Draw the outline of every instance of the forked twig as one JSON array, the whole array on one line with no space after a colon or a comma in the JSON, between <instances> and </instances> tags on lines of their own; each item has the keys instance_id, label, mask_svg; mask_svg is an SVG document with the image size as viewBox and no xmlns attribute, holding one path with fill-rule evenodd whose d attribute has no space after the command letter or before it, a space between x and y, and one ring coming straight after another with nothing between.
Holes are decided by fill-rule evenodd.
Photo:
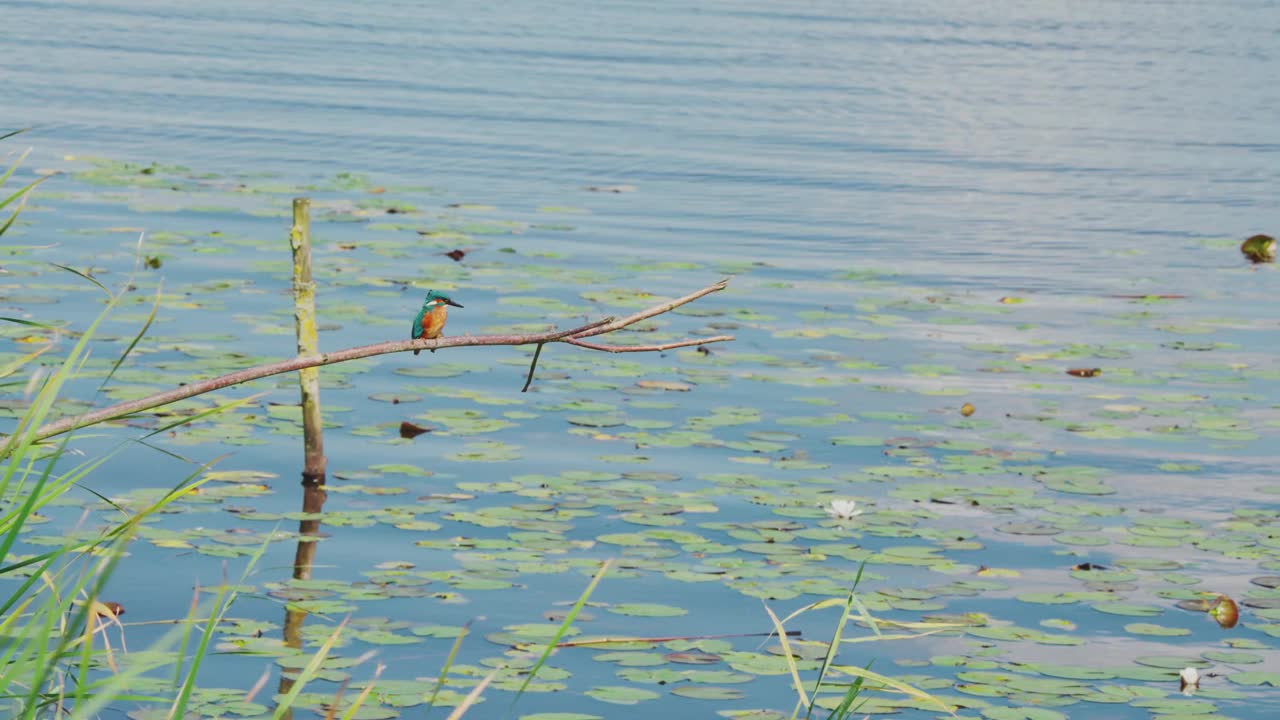
<instances>
[{"instance_id":1,"label":"forked twig","mask_svg":"<svg viewBox=\"0 0 1280 720\"><path fill-rule=\"evenodd\" d=\"M699 345L716 342L731 341L735 337L726 335L722 335L701 339L693 339L657 345L609 345L590 343L572 338L566 339L565 343L592 350L614 353L639 352L658 352L676 348Z\"/></svg>"},{"instance_id":2,"label":"forked twig","mask_svg":"<svg viewBox=\"0 0 1280 720\"><path fill-rule=\"evenodd\" d=\"M539 343L535 349L525 383L521 390L522 393L526 392L530 386L533 379L537 363L544 345L544 343ZM567 342L575 342L571 340L567 340Z\"/></svg>"},{"instance_id":3,"label":"forked twig","mask_svg":"<svg viewBox=\"0 0 1280 720\"><path fill-rule=\"evenodd\" d=\"M608 333L636 323L647 318L662 314L709 294L723 290L727 287L729 279L725 278L714 284L677 299L648 308L625 318L614 320L591 331L572 335L577 339Z\"/></svg>"}]
</instances>

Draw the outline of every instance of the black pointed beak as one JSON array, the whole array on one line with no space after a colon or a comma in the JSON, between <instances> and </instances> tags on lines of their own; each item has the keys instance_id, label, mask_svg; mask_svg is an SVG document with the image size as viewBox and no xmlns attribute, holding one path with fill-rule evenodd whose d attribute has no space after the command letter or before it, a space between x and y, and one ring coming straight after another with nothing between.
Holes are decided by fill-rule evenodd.
<instances>
[{"instance_id":1,"label":"black pointed beak","mask_svg":"<svg viewBox=\"0 0 1280 720\"><path fill-rule=\"evenodd\" d=\"M449 299L442 300L447 304L455 307L462 308L465 307Z\"/></svg>"}]
</instances>

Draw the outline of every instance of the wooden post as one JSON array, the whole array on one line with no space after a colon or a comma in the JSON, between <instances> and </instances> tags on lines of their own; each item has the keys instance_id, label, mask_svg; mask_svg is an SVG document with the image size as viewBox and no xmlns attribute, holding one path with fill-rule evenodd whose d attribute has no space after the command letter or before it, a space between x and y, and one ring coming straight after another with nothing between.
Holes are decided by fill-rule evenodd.
<instances>
[{"instance_id":1,"label":"wooden post","mask_svg":"<svg viewBox=\"0 0 1280 720\"><path fill-rule=\"evenodd\" d=\"M315 286L312 276L310 218L310 199L296 197L293 201L293 223L290 234L290 241L293 257L293 284L298 355L303 356L319 355L315 305ZM323 449L322 420L319 392L318 369L313 367L299 370L304 432L305 461L303 473L303 483L324 484L327 461Z\"/></svg>"},{"instance_id":2,"label":"wooden post","mask_svg":"<svg viewBox=\"0 0 1280 720\"><path fill-rule=\"evenodd\" d=\"M322 418L319 394L318 367L298 369L300 383L304 432L303 511L307 518L300 521L292 577L297 580L311 579L320 531L320 520L315 517L322 513L327 494L325 487L326 459L323 449ZM293 224L289 235L293 258L293 283L298 356L302 357L319 355L315 302L315 285L312 275L309 198L295 198L293 202ZM302 628L308 613L304 610L286 607L283 635L285 646L296 649L303 648ZM281 670L277 694L284 695L292 689L297 679L297 671ZM291 709L279 714L280 720L293 720L294 716Z\"/></svg>"}]
</instances>

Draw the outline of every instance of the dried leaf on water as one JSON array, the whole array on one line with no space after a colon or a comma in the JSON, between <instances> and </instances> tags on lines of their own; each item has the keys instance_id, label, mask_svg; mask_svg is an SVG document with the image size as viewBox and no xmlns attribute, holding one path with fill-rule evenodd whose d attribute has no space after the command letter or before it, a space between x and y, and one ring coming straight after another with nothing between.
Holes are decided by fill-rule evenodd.
<instances>
[{"instance_id":1,"label":"dried leaf on water","mask_svg":"<svg viewBox=\"0 0 1280 720\"><path fill-rule=\"evenodd\" d=\"M1225 629L1230 629L1236 626L1239 620L1239 608L1235 601L1225 595L1219 595L1217 601L1209 608L1209 614L1217 621L1219 625Z\"/></svg>"},{"instance_id":2,"label":"dried leaf on water","mask_svg":"<svg viewBox=\"0 0 1280 720\"><path fill-rule=\"evenodd\" d=\"M433 428L427 428L407 421L403 421L399 429L400 437L406 439L411 439L426 433L432 432Z\"/></svg>"},{"instance_id":3,"label":"dried leaf on water","mask_svg":"<svg viewBox=\"0 0 1280 720\"><path fill-rule=\"evenodd\" d=\"M1103 371L1099 368L1073 368L1067 370L1066 373L1075 377L1090 378L1100 376Z\"/></svg>"}]
</instances>

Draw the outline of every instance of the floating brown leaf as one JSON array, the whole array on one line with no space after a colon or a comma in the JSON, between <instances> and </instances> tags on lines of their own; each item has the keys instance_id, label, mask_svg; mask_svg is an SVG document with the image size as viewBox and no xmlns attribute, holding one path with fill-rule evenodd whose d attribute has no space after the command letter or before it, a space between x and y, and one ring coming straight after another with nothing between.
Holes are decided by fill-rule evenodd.
<instances>
[{"instance_id":1,"label":"floating brown leaf","mask_svg":"<svg viewBox=\"0 0 1280 720\"><path fill-rule=\"evenodd\" d=\"M1099 368L1073 368L1067 370L1066 373L1073 376L1085 378L1089 378L1098 376L1102 374L1102 370Z\"/></svg>"},{"instance_id":2,"label":"floating brown leaf","mask_svg":"<svg viewBox=\"0 0 1280 720\"><path fill-rule=\"evenodd\" d=\"M432 429L417 425L407 421L403 421L400 426L399 431L401 438L410 439L414 438L422 434L432 432Z\"/></svg>"},{"instance_id":3,"label":"floating brown leaf","mask_svg":"<svg viewBox=\"0 0 1280 720\"><path fill-rule=\"evenodd\" d=\"M1222 628L1227 629L1235 627L1239 620L1239 608L1235 601L1225 595L1218 595L1218 599L1211 607L1209 612Z\"/></svg>"},{"instance_id":4,"label":"floating brown leaf","mask_svg":"<svg viewBox=\"0 0 1280 720\"><path fill-rule=\"evenodd\" d=\"M94 604L94 612L100 617L116 618L125 613L125 609L123 605L117 602L105 601L101 601Z\"/></svg>"}]
</instances>

